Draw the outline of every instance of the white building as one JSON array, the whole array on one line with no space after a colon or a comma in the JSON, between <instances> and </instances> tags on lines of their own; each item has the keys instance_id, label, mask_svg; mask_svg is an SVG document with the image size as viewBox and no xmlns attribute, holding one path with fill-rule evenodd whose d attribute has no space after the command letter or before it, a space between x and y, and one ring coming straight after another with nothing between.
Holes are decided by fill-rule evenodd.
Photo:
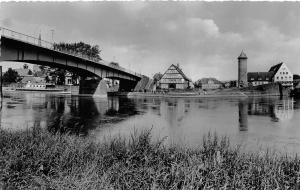
<instances>
[{"instance_id":1,"label":"white building","mask_svg":"<svg viewBox=\"0 0 300 190\"><path fill-rule=\"evenodd\" d=\"M285 63L281 62L281 63L275 65L270 68L268 72L248 72L247 75L248 79L248 83L252 85L252 86L256 86L265 84L274 83L280 83L284 86L292 86L293 84L293 75L291 71L288 68Z\"/></svg>"},{"instance_id":2,"label":"white building","mask_svg":"<svg viewBox=\"0 0 300 190\"><path fill-rule=\"evenodd\" d=\"M269 71L269 72L273 72L273 81L274 83L279 82L284 86L292 86L293 84L293 75L291 71L288 68L285 63L282 62L278 64L271 67Z\"/></svg>"},{"instance_id":3,"label":"white building","mask_svg":"<svg viewBox=\"0 0 300 190\"><path fill-rule=\"evenodd\" d=\"M163 75L161 79L159 81L159 85L161 89L182 89L193 88L193 85L191 79L188 78L183 72L179 66L179 64L176 65L172 64Z\"/></svg>"}]
</instances>

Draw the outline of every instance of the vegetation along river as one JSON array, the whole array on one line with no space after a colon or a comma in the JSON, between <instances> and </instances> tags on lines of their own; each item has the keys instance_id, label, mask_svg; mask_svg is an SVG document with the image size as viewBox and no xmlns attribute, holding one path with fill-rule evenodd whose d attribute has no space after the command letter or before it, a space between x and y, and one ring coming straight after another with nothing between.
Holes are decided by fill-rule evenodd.
<instances>
[{"instance_id":1,"label":"vegetation along river","mask_svg":"<svg viewBox=\"0 0 300 190\"><path fill-rule=\"evenodd\" d=\"M198 147L202 142L202 137L209 132L230 137L232 145L241 145L244 150L254 150L268 148L282 152L300 153L300 99L272 97L265 98L259 97L249 98L143 98L109 97L105 98L89 97L83 97L42 93L33 93L5 92L1 104L0 118L1 122L0 128L15 131L35 127L45 128L53 133L58 132L73 135L85 136L100 141L104 139L120 135L127 137L136 132L150 128L153 140L165 138L165 143L180 146Z\"/></svg>"}]
</instances>

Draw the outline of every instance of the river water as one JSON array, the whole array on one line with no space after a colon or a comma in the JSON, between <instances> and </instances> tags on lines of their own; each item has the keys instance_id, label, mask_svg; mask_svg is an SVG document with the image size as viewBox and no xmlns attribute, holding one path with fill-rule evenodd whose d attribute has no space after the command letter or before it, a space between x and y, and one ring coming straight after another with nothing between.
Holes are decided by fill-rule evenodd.
<instances>
[{"instance_id":1,"label":"river water","mask_svg":"<svg viewBox=\"0 0 300 190\"><path fill-rule=\"evenodd\" d=\"M248 150L261 150L267 148L282 152L300 153L300 100L289 98L270 97L266 98L164 98L136 98L114 97L103 98L89 97L83 97L45 93L15 92L5 92L2 100L0 116L1 123L0 128L15 131L35 127L45 128L52 132L59 132L88 137L98 141L119 135L127 137L135 132L150 128L153 140L165 138L165 144L194 147L201 145L203 136L209 132L230 137L232 145L239 145Z\"/></svg>"}]
</instances>

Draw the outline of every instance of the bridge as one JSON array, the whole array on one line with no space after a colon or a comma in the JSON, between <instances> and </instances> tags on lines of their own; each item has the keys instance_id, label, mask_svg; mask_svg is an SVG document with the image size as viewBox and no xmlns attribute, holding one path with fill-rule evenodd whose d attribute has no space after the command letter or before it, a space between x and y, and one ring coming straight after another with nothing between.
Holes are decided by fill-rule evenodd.
<instances>
[{"instance_id":1,"label":"bridge","mask_svg":"<svg viewBox=\"0 0 300 190\"><path fill-rule=\"evenodd\" d=\"M0 27L0 61L6 61L23 62L47 66L57 68L61 68L75 73L80 76L79 93L80 94L106 95L107 94L105 82L101 79L105 78L120 80L119 87L119 91L131 91L142 77L142 75L119 66L100 59L96 59L80 53L60 48L53 48L55 47L53 43L45 41L35 37L24 34L8 29Z\"/></svg>"}]
</instances>

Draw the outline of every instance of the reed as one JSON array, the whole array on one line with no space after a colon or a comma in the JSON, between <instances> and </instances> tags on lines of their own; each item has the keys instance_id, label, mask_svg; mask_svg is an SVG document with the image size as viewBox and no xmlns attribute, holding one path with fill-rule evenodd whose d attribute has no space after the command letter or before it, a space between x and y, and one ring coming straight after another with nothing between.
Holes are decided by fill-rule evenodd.
<instances>
[{"instance_id":1,"label":"reed","mask_svg":"<svg viewBox=\"0 0 300 190\"><path fill-rule=\"evenodd\" d=\"M133 134L129 139L118 137L102 143L96 143L84 138L65 134L59 134L53 135L46 131L38 129L34 129L23 132L12 132L0 130L0 189L22 189L299 189L300 162L298 156L276 155L268 153L241 153L239 149L229 146L229 139L225 137L220 138L215 134L209 134L204 137L202 145L193 149L188 148L168 147L164 145L163 141L151 142L151 131L145 131Z\"/></svg>"}]
</instances>

